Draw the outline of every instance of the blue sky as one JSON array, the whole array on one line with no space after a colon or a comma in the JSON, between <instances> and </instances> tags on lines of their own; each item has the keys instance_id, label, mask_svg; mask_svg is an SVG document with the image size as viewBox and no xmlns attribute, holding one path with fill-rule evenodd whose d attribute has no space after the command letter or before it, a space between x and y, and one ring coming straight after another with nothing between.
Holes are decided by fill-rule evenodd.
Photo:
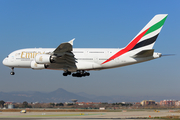
<instances>
[{"instance_id":1,"label":"blue sky","mask_svg":"<svg viewBox=\"0 0 180 120\"><path fill-rule=\"evenodd\" d=\"M155 51L164 54L176 54L175 56L165 57L151 61L134 65L114 69L98 71L92 71L90 77L80 78L74 78L70 76L66 77L62 76L62 71L39 70L25 69L15 69L16 75L11 77L10 73L10 69L0 64L0 78L1 82L0 87L0 91L6 92L13 91L38 91L49 92L61 88L74 93L81 92L97 95L130 95L175 95L180 98L179 92L180 90L180 73L180 63L179 65L180 58L179 54L180 48L180 38L179 34L180 30L180 18L179 14L180 10L179 6L180 2L179 0L168 1L158 0L145 1L141 0L136 1L134 0L112 0L56 0L52 1L46 0L0 0L0 38L1 42L0 46L0 59L1 61L10 53L15 50L23 48L33 48L37 47L48 48L55 48L63 42L67 42L73 38L77 38L74 42L74 48L121 48L127 45L134 37L150 20L155 14L168 14L166 21L154 47ZM166 98L170 100L174 98Z\"/></svg>"}]
</instances>

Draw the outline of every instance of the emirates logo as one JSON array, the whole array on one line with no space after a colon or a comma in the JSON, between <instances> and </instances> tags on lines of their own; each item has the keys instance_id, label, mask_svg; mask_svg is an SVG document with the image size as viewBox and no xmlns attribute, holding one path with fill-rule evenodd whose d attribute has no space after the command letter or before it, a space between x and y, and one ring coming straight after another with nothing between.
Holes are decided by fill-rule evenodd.
<instances>
[{"instance_id":1,"label":"emirates logo","mask_svg":"<svg viewBox=\"0 0 180 120\"><path fill-rule=\"evenodd\" d=\"M42 63L43 59L42 56L40 56L39 61L41 61Z\"/></svg>"},{"instance_id":2,"label":"emirates logo","mask_svg":"<svg viewBox=\"0 0 180 120\"><path fill-rule=\"evenodd\" d=\"M37 63L35 63L34 66L37 67Z\"/></svg>"}]
</instances>

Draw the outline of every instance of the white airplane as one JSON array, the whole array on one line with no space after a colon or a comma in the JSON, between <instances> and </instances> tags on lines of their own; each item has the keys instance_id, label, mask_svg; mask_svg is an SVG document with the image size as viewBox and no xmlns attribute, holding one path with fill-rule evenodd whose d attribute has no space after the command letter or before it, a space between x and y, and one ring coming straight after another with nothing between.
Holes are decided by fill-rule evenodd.
<instances>
[{"instance_id":1,"label":"white airplane","mask_svg":"<svg viewBox=\"0 0 180 120\"><path fill-rule=\"evenodd\" d=\"M98 49L92 48L72 48L74 39L68 42L60 44L57 48L35 48L23 49L17 50L11 53L3 60L3 64L11 68L12 70L10 74L14 76L14 68L31 68L37 70L43 69L58 70L64 70L63 76L71 75L71 72L73 77L89 76L91 74L86 71L95 70L100 70L120 67L138 63L147 61L162 57L161 53L154 52L153 46L160 32L167 17L167 14L159 14L154 16L150 22L142 29L126 47L119 49L115 49L103 48L105 49L97 48Z\"/></svg>"}]
</instances>

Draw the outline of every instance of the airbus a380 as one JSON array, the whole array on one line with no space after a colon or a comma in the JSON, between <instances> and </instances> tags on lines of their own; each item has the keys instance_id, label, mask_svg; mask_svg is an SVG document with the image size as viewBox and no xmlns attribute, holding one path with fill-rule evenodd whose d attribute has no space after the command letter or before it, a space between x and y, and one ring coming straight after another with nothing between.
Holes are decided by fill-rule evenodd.
<instances>
[{"instance_id":1,"label":"airbus a380","mask_svg":"<svg viewBox=\"0 0 180 120\"><path fill-rule=\"evenodd\" d=\"M35 70L45 69L54 70L64 70L63 76L71 75L71 72L73 77L89 76L91 74L86 71L95 70L100 70L120 67L147 61L161 57L161 53L154 52L153 46L160 32L167 17L167 14L158 14L153 17L150 21L133 39L126 47L119 49L115 49L103 48L105 49L97 48L98 49L92 48L73 48L73 44L74 38L70 41L65 43L61 43L57 48L35 48L23 49L17 50L11 53L3 60L3 64L11 68L12 70L10 74L14 76L14 68L31 68Z\"/></svg>"}]
</instances>

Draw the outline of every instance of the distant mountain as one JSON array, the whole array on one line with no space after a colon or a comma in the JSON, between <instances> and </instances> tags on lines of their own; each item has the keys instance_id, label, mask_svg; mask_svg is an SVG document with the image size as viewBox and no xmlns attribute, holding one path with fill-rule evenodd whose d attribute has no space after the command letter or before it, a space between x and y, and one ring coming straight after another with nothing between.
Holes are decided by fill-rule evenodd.
<instances>
[{"instance_id":1,"label":"distant mountain","mask_svg":"<svg viewBox=\"0 0 180 120\"><path fill-rule=\"evenodd\" d=\"M143 100L154 100L158 102L165 99L171 99L180 100L180 96L169 96L171 95L163 96L98 96L84 93L84 92L79 93L75 93L69 92L61 88L60 88L56 90L48 93L40 92L7 92L9 93L4 92L0 92L0 100L18 102L25 102L23 101L32 102L58 102L56 103L63 102L70 102L72 98L73 99L77 99L79 103L80 102L107 102L111 103L116 102L139 102Z\"/></svg>"},{"instance_id":2,"label":"distant mountain","mask_svg":"<svg viewBox=\"0 0 180 120\"><path fill-rule=\"evenodd\" d=\"M84 97L93 99L95 103L96 102L107 102L111 103L116 102L141 102L143 100L154 100L158 102L165 99L171 99L180 100L180 96L169 96L171 95L167 96L147 96L149 95L145 96L121 96L123 95L119 96L118 95L114 96L116 95L112 96L98 96L90 94L87 94L83 92L79 92L81 93L75 93L77 94Z\"/></svg>"},{"instance_id":3,"label":"distant mountain","mask_svg":"<svg viewBox=\"0 0 180 120\"><path fill-rule=\"evenodd\" d=\"M89 94L82 92L78 92L80 93L76 93L77 95L82 96L88 98L93 99L97 97L96 95Z\"/></svg>"},{"instance_id":4,"label":"distant mountain","mask_svg":"<svg viewBox=\"0 0 180 120\"><path fill-rule=\"evenodd\" d=\"M67 91L61 88L58 89L52 92L47 93L39 92L10 92L6 93L4 92L0 92L0 100L8 101L21 102L27 101L30 102L38 102L36 101L41 102L70 102L72 98L73 99L77 99L80 102L85 101L83 102L92 101L94 100L92 99L81 96L75 94Z\"/></svg>"}]
</instances>

